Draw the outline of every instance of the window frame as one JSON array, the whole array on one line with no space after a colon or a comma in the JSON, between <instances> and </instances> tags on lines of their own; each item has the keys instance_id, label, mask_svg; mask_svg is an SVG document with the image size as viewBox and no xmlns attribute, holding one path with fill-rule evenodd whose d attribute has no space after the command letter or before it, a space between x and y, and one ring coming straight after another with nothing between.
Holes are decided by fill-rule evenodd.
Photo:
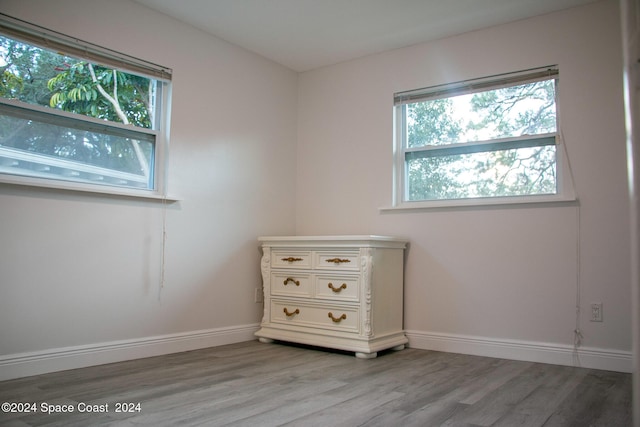
<instances>
[{"instance_id":1,"label":"window frame","mask_svg":"<svg viewBox=\"0 0 640 427\"><path fill-rule=\"evenodd\" d=\"M62 54L154 80L157 86L155 97L159 111L155 111L154 127L150 129L118 123L24 102L14 99L0 98L0 111L9 109L21 110L21 114L32 115L35 121L42 122L38 117L46 117L46 121L57 120L67 123L73 123L74 128L93 131L107 129L105 133L118 134L128 138L141 134L145 138L154 138L150 172L150 188L136 188L116 185L94 184L83 181L68 180L63 178L11 174L0 170L0 184L9 184L119 196L152 199L178 200L167 195L167 176L169 133L171 106L171 69L98 46L0 13L0 34L7 37L42 48L62 52Z\"/></svg>"},{"instance_id":2,"label":"window frame","mask_svg":"<svg viewBox=\"0 0 640 427\"><path fill-rule=\"evenodd\" d=\"M446 84L408 91L394 93L393 136L393 184L392 205L381 209L381 211L388 211L412 209L433 209L482 206L549 204L559 204L572 203L576 201L572 175L565 145L562 138L558 80L560 75L556 65ZM552 75L556 80L556 103L557 125L555 133L499 138L484 141L456 143L441 145L414 147L407 147L406 132L406 104L434 99L441 99L466 94L498 89L547 79ZM486 152L505 149L556 145L556 194L509 196L473 197L456 199L408 200L408 172L407 163L408 157L425 157L440 155Z\"/></svg>"}]
</instances>

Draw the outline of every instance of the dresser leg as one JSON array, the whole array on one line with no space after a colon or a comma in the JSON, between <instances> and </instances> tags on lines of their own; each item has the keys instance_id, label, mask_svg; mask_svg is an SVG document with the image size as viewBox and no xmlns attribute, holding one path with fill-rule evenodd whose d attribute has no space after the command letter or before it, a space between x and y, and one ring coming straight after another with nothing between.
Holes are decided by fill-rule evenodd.
<instances>
[{"instance_id":1,"label":"dresser leg","mask_svg":"<svg viewBox=\"0 0 640 427\"><path fill-rule=\"evenodd\" d=\"M401 345L399 345L392 348L393 351L400 351L404 349L405 349L405 345L403 344Z\"/></svg>"},{"instance_id":2,"label":"dresser leg","mask_svg":"<svg viewBox=\"0 0 640 427\"><path fill-rule=\"evenodd\" d=\"M260 337L258 338L259 342L264 343L273 343L274 341L273 339L262 337Z\"/></svg>"},{"instance_id":3,"label":"dresser leg","mask_svg":"<svg viewBox=\"0 0 640 427\"><path fill-rule=\"evenodd\" d=\"M376 358L377 356L377 352L368 353L356 352L355 355L356 358L365 359L369 359Z\"/></svg>"}]
</instances>

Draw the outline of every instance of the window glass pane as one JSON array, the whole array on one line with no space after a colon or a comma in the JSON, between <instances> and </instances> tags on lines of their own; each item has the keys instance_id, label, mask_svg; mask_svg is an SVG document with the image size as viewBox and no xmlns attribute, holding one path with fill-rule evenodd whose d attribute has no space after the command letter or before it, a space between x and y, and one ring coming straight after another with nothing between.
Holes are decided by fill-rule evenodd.
<instances>
[{"instance_id":1,"label":"window glass pane","mask_svg":"<svg viewBox=\"0 0 640 427\"><path fill-rule=\"evenodd\" d=\"M406 160L407 188L407 196L409 201L513 196L555 194L557 185L556 174L556 146L532 147L455 155L437 155Z\"/></svg>"},{"instance_id":2,"label":"window glass pane","mask_svg":"<svg viewBox=\"0 0 640 427\"><path fill-rule=\"evenodd\" d=\"M413 103L406 106L406 144L408 148L459 143L551 133L556 132L555 79L535 82L481 92Z\"/></svg>"},{"instance_id":3,"label":"window glass pane","mask_svg":"<svg viewBox=\"0 0 640 427\"><path fill-rule=\"evenodd\" d=\"M5 37L0 35L0 69L4 72L0 77L0 97L7 99L16 99L26 103L49 107L114 122L128 124L150 129L155 128L155 94L158 84L156 80L108 68Z\"/></svg>"},{"instance_id":4,"label":"window glass pane","mask_svg":"<svg viewBox=\"0 0 640 427\"><path fill-rule=\"evenodd\" d=\"M14 115L8 115L4 106L0 118L0 172L8 174L77 181L95 184L147 189L153 187L153 164L154 136L141 133L127 132L116 132L108 129L92 130L86 128L86 123L55 117L47 119L46 115L41 113L28 119Z\"/></svg>"}]
</instances>

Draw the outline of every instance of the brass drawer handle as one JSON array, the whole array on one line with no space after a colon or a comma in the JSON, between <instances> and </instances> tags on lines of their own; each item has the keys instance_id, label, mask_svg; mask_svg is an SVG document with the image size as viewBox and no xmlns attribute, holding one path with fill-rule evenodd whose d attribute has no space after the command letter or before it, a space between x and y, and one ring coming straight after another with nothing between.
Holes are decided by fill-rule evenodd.
<instances>
[{"instance_id":1,"label":"brass drawer handle","mask_svg":"<svg viewBox=\"0 0 640 427\"><path fill-rule=\"evenodd\" d=\"M342 320L346 320L347 317L346 314L342 314L341 316L337 318L330 312L328 314L329 319L330 318L331 318L333 322L338 323L342 321Z\"/></svg>"},{"instance_id":2,"label":"brass drawer handle","mask_svg":"<svg viewBox=\"0 0 640 427\"><path fill-rule=\"evenodd\" d=\"M283 258L280 260L291 263L292 262L301 261L304 259L300 258L288 257L287 258Z\"/></svg>"},{"instance_id":3,"label":"brass drawer handle","mask_svg":"<svg viewBox=\"0 0 640 427\"><path fill-rule=\"evenodd\" d=\"M283 284L286 286L288 283L289 282L293 282L296 286L300 286L300 281L294 279L290 277L288 277L284 280Z\"/></svg>"},{"instance_id":4,"label":"brass drawer handle","mask_svg":"<svg viewBox=\"0 0 640 427\"><path fill-rule=\"evenodd\" d=\"M345 283L343 283L340 287L336 288L332 283L329 283L328 286L333 292L338 293L342 290L347 288L347 284Z\"/></svg>"},{"instance_id":5,"label":"brass drawer handle","mask_svg":"<svg viewBox=\"0 0 640 427\"><path fill-rule=\"evenodd\" d=\"M326 262L331 263L339 264L342 263L348 263L352 261L348 259L333 258L331 259L327 259Z\"/></svg>"},{"instance_id":6,"label":"brass drawer handle","mask_svg":"<svg viewBox=\"0 0 640 427\"><path fill-rule=\"evenodd\" d=\"M295 309L293 312L289 312L286 307L283 310L286 316L289 317L296 315L300 313L300 311L299 309Z\"/></svg>"}]
</instances>

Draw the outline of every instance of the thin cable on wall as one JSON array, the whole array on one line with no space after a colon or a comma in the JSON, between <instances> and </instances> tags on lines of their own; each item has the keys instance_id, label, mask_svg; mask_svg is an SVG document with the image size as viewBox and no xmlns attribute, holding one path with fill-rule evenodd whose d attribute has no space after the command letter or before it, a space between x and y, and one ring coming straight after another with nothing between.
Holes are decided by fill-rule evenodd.
<instances>
[{"instance_id":1,"label":"thin cable on wall","mask_svg":"<svg viewBox=\"0 0 640 427\"><path fill-rule=\"evenodd\" d=\"M578 204L576 207L576 279L576 322L574 332L574 361L576 365L579 365L578 350L582 343L583 336L580 327L581 299L581 265L580 236L581 221L580 212L580 207Z\"/></svg>"},{"instance_id":2,"label":"thin cable on wall","mask_svg":"<svg viewBox=\"0 0 640 427\"><path fill-rule=\"evenodd\" d=\"M162 201L162 231L161 254L161 266L159 286L158 293L158 300L161 301L161 295L164 288L165 282L165 269L166 261L165 263L166 245L167 236L166 227L166 213L167 209L166 200L166 196L163 196Z\"/></svg>"},{"instance_id":3,"label":"thin cable on wall","mask_svg":"<svg viewBox=\"0 0 640 427\"><path fill-rule=\"evenodd\" d=\"M559 144L562 148L563 154L566 159L569 178L573 187L576 199L578 202L576 205L576 243L576 281L575 285L576 289L575 300L575 327L573 332L574 336L573 353L573 361L576 366L580 365L578 350L582 343L583 337L581 330L581 278L581 215L577 188L570 159L568 153L565 142L563 132L559 132L560 143Z\"/></svg>"}]
</instances>

